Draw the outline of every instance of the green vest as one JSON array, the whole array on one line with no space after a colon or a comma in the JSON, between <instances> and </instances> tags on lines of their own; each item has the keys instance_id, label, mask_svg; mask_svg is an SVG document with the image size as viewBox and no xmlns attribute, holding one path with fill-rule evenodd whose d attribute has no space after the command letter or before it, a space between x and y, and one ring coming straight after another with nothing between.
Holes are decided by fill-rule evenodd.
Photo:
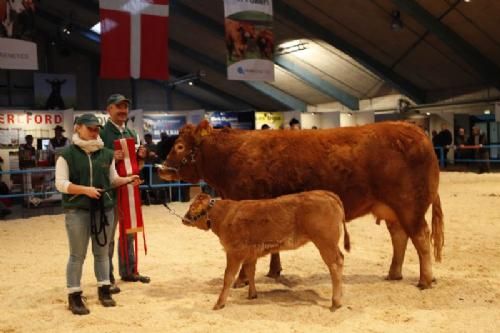
<instances>
[{"instance_id":1,"label":"green vest","mask_svg":"<svg viewBox=\"0 0 500 333\"><path fill-rule=\"evenodd\" d=\"M114 150L114 142L116 139L127 138L134 138L136 145L137 143L137 137L136 132L132 129L125 127L122 134L119 129L109 120L108 120L103 128L100 132L100 136L104 143L104 147Z\"/></svg>"},{"instance_id":2,"label":"green vest","mask_svg":"<svg viewBox=\"0 0 500 333\"><path fill-rule=\"evenodd\" d=\"M101 149L88 155L78 146L73 144L63 150L61 155L66 161L68 165L69 175L69 181L75 185L92 186L103 189L107 189L111 187L109 176L111 164L113 160L113 151L106 148ZM90 209L90 198L85 195L76 195L64 193L62 202L63 208L71 208ZM107 209L114 206L115 202L113 191L103 193L104 205Z\"/></svg>"}]
</instances>

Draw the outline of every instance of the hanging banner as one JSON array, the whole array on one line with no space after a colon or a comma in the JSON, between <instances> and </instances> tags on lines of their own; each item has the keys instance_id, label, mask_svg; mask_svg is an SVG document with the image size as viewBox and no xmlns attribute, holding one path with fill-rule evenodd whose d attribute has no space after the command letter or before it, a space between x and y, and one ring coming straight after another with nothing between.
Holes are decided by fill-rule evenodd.
<instances>
[{"instance_id":1,"label":"hanging banner","mask_svg":"<svg viewBox=\"0 0 500 333\"><path fill-rule=\"evenodd\" d=\"M236 129L254 129L254 112L220 112L215 111L207 113L207 118L211 124L215 128L221 128L228 127Z\"/></svg>"},{"instance_id":2,"label":"hanging banner","mask_svg":"<svg viewBox=\"0 0 500 333\"><path fill-rule=\"evenodd\" d=\"M186 116L184 115L150 114L143 114L143 130L145 134L147 133L151 134L154 140L160 140L160 135L163 131L169 136L174 136L179 134L179 130L186 124Z\"/></svg>"},{"instance_id":3,"label":"hanging banner","mask_svg":"<svg viewBox=\"0 0 500 333\"><path fill-rule=\"evenodd\" d=\"M17 1L11 0L10 1L0 0L0 69L13 69L34 70L38 70L37 45L32 42L35 29L34 23L35 13L35 6L34 1L30 0Z\"/></svg>"},{"instance_id":4,"label":"hanging banner","mask_svg":"<svg viewBox=\"0 0 500 333\"><path fill-rule=\"evenodd\" d=\"M283 112L255 112L255 128L259 130L262 126L262 125L266 124L272 129L277 129L281 128L284 124L284 116Z\"/></svg>"},{"instance_id":5,"label":"hanging banner","mask_svg":"<svg viewBox=\"0 0 500 333\"><path fill-rule=\"evenodd\" d=\"M22 40L6 38L0 38L0 69L12 69L33 70L37 70L38 68L37 47L35 43Z\"/></svg>"},{"instance_id":6,"label":"hanging banner","mask_svg":"<svg viewBox=\"0 0 500 333\"><path fill-rule=\"evenodd\" d=\"M62 110L76 107L76 83L75 76L70 74L58 74L38 73L34 73L34 82L35 104L37 108L49 110Z\"/></svg>"},{"instance_id":7,"label":"hanging banner","mask_svg":"<svg viewBox=\"0 0 500 333\"><path fill-rule=\"evenodd\" d=\"M273 61L274 43L274 37L272 27L273 12L272 11L272 0L224 0L225 16L225 40L227 52L228 80L237 80L274 81L274 65Z\"/></svg>"}]
</instances>

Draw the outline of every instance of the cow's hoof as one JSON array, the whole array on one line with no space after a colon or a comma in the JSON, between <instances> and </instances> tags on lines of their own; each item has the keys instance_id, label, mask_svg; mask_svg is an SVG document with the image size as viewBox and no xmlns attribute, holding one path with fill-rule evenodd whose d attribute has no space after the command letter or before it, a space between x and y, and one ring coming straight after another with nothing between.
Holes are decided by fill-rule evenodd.
<instances>
[{"instance_id":1,"label":"cow's hoof","mask_svg":"<svg viewBox=\"0 0 500 333\"><path fill-rule=\"evenodd\" d=\"M340 304L334 305L336 304L332 305L330 308L330 311L333 312L340 308L341 306Z\"/></svg>"},{"instance_id":2,"label":"cow's hoof","mask_svg":"<svg viewBox=\"0 0 500 333\"><path fill-rule=\"evenodd\" d=\"M257 299L258 295L257 297L257 294L253 294L255 295L248 295L247 299L251 300L252 299Z\"/></svg>"},{"instance_id":3,"label":"cow's hoof","mask_svg":"<svg viewBox=\"0 0 500 333\"><path fill-rule=\"evenodd\" d=\"M213 310L219 310L225 307L225 304L218 304L218 303L214 305Z\"/></svg>"},{"instance_id":4,"label":"cow's hoof","mask_svg":"<svg viewBox=\"0 0 500 333\"><path fill-rule=\"evenodd\" d=\"M390 274L385 277L385 280L389 281L393 281L402 280L403 278L404 277L400 274Z\"/></svg>"},{"instance_id":5,"label":"cow's hoof","mask_svg":"<svg viewBox=\"0 0 500 333\"><path fill-rule=\"evenodd\" d=\"M242 288L248 285L249 284L248 280L243 280L237 279L233 284L233 288L238 289L238 288Z\"/></svg>"},{"instance_id":6,"label":"cow's hoof","mask_svg":"<svg viewBox=\"0 0 500 333\"><path fill-rule=\"evenodd\" d=\"M431 283L418 282L417 286L420 290L431 289L432 287Z\"/></svg>"},{"instance_id":7,"label":"cow's hoof","mask_svg":"<svg viewBox=\"0 0 500 333\"><path fill-rule=\"evenodd\" d=\"M280 277L281 270L277 270L279 271L269 271L266 275L266 277L272 278L276 279Z\"/></svg>"}]
</instances>

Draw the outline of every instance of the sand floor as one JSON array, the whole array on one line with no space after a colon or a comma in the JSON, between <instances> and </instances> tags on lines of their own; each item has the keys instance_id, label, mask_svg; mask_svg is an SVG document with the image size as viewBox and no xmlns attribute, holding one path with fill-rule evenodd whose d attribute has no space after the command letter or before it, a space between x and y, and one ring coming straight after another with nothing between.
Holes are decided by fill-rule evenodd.
<instances>
[{"instance_id":1,"label":"sand floor","mask_svg":"<svg viewBox=\"0 0 500 333\"><path fill-rule=\"evenodd\" d=\"M149 254L140 254L140 270L152 278L152 284L120 283L123 292L115 296L117 308L104 308L98 303L93 267L93 259L89 249L82 281L91 315L75 316L68 311L65 284L65 269L68 253L63 215L49 215L24 219L0 221L0 268L0 332L276 332L491 332L498 332L500 319L500 174L442 173L440 191L445 219L445 245L443 262L433 265L437 284L430 290L420 291L415 286L418 280L418 260L413 245L409 244L403 272L404 280L389 282L383 279L388 270L392 252L389 235L384 225L377 226L370 215L348 223L353 250L345 256L344 283L344 306L335 312L330 312L331 287L329 274L315 247L310 244L298 250L282 253L283 277L277 281L266 277L268 258L259 260L256 274L258 299L246 300L247 289L232 289L225 308L219 311L211 310L222 285L226 257L214 233L184 226L161 205L144 207ZM171 206L182 215L188 203L175 203Z\"/></svg>"}]
</instances>

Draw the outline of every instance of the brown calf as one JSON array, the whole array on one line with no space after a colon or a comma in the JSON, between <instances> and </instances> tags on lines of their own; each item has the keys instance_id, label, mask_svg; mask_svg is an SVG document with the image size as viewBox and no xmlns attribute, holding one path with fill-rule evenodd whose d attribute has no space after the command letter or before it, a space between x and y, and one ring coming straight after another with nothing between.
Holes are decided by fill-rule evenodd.
<instances>
[{"instance_id":1,"label":"brown calf","mask_svg":"<svg viewBox=\"0 0 500 333\"><path fill-rule=\"evenodd\" d=\"M224 307L231 286L239 269L242 264L248 278L249 286L248 298L253 299L257 297L255 285L255 269L257 258L270 253L275 253L279 251L296 249L310 241L318 248L322 257L330 272L333 292L331 311L341 306L343 257L338 245L342 227L344 222L344 247L348 252L350 247L349 236L345 227L345 219L343 206L339 198L331 192L318 190L282 196L274 199L233 201L234 200L223 200L213 201L208 194L200 194L195 198L183 220L184 224L206 230L211 229L218 237L226 252L227 262L224 277L224 284L218 300L213 309L216 310Z\"/></svg>"}]
</instances>

